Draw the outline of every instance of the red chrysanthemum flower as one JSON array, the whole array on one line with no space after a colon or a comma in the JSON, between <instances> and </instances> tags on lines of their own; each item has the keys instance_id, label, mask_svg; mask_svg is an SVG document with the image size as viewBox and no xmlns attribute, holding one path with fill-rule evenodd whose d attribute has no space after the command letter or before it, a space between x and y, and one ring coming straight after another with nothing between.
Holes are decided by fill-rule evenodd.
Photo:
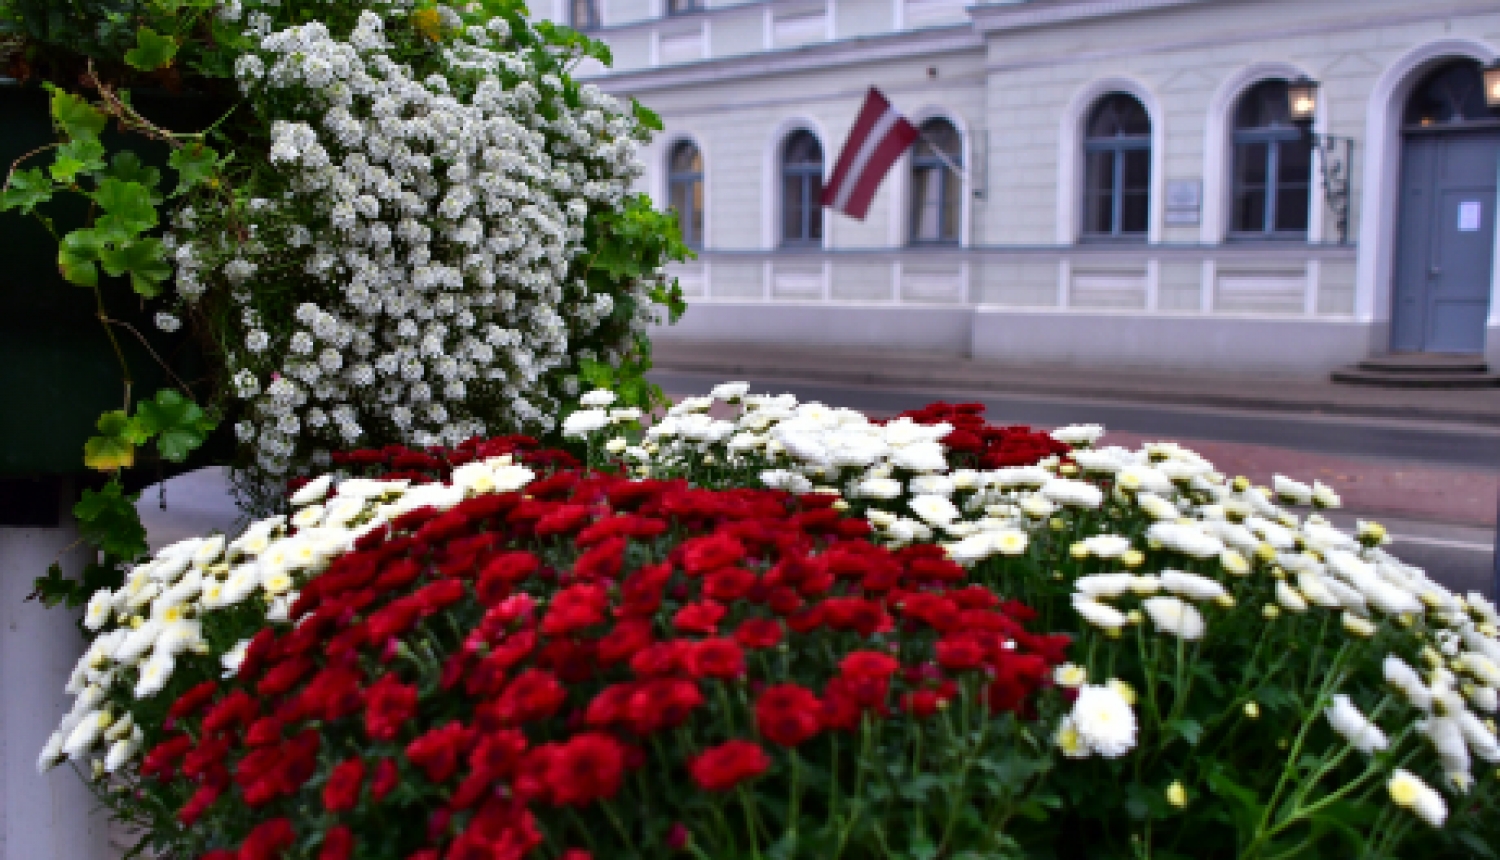
<instances>
[{"instance_id":1,"label":"red chrysanthemum flower","mask_svg":"<svg viewBox=\"0 0 1500 860\"><path fill-rule=\"evenodd\" d=\"M755 708L757 729L762 736L773 743L786 747L796 746L816 736L822 728L820 701L812 692L796 684L780 684L768 688L758 697Z\"/></svg>"},{"instance_id":2,"label":"red chrysanthemum flower","mask_svg":"<svg viewBox=\"0 0 1500 860\"><path fill-rule=\"evenodd\" d=\"M710 748L691 760L689 767L691 776L698 785L708 791L728 791L747 780L764 773L769 767L770 759L759 745L746 740L732 740L716 747Z\"/></svg>"}]
</instances>

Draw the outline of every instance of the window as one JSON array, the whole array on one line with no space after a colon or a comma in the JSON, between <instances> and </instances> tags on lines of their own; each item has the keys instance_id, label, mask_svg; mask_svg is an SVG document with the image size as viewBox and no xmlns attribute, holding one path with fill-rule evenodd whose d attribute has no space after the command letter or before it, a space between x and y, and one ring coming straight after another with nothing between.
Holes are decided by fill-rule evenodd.
<instances>
[{"instance_id":1,"label":"window","mask_svg":"<svg viewBox=\"0 0 1500 860\"><path fill-rule=\"evenodd\" d=\"M703 243L704 209L703 160L698 146L688 141L680 141L672 147L668 161L668 204L677 214L683 241L692 248L701 248Z\"/></svg>"},{"instance_id":2,"label":"window","mask_svg":"<svg viewBox=\"0 0 1500 860\"><path fill-rule=\"evenodd\" d=\"M820 201L822 192L823 160L820 143L810 131L800 130L791 134L784 145L782 163L782 244L790 246L820 244L823 236L823 213Z\"/></svg>"},{"instance_id":3,"label":"window","mask_svg":"<svg viewBox=\"0 0 1500 860\"><path fill-rule=\"evenodd\" d=\"M596 29L601 25L598 9L598 0L569 0L570 18L570 25L580 31Z\"/></svg>"},{"instance_id":4,"label":"window","mask_svg":"<svg viewBox=\"0 0 1500 860\"><path fill-rule=\"evenodd\" d=\"M1423 80L1415 90L1407 105L1404 121L1407 126L1417 128L1492 121L1495 117L1488 109L1485 102L1483 77L1480 65L1477 61L1459 61L1440 67Z\"/></svg>"},{"instance_id":5,"label":"window","mask_svg":"<svg viewBox=\"0 0 1500 860\"><path fill-rule=\"evenodd\" d=\"M1085 132L1085 195L1082 234L1087 238L1114 238L1145 239L1148 230L1150 185L1151 135L1150 119L1143 105L1135 97L1122 93L1113 93L1102 98L1091 114Z\"/></svg>"},{"instance_id":6,"label":"window","mask_svg":"<svg viewBox=\"0 0 1500 860\"><path fill-rule=\"evenodd\" d=\"M958 133L951 123L943 119L930 119L922 124L912 157L912 194L911 239L912 243L958 243L962 213L962 146Z\"/></svg>"},{"instance_id":7,"label":"window","mask_svg":"<svg viewBox=\"0 0 1500 860\"><path fill-rule=\"evenodd\" d=\"M1287 88L1286 81L1267 81L1256 85L1241 98L1234 115L1231 234L1241 237L1278 237L1297 238L1305 236L1308 225L1311 177L1311 140L1289 120Z\"/></svg>"},{"instance_id":8,"label":"window","mask_svg":"<svg viewBox=\"0 0 1500 860\"><path fill-rule=\"evenodd\" d=\"M668 15L674 15L698 11L703 8L701 0L666 0L666 11Z\"/></svg>"}]
</instances>

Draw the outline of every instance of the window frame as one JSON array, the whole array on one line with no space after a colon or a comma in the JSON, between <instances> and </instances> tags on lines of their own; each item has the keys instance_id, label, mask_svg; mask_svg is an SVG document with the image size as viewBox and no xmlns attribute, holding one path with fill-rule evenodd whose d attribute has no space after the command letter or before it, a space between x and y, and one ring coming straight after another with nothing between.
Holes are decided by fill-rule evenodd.
<instances>
[{"instance_id":1,"label":"window frame","mask_svg":"<svg viewBox=\"0 0 1500 860\"><path fill-rule=\"evenodd\" d=\"M965 198L963 174L954 175L942 158L935 154L917 154L914 143L908 175L910 195L907 216L907 244L913 246L956 246L962 243ZM919 223L918 212L922 205L917 193L919 186L917 176L922 172L936 173L939 178L937 207L938 221L938 238L922 238L917 235ZM919 129L924 136L929 126L939 124L946 125L957 141L957 152L945 152L954 167L964 170L963 138L956 124L944 116L933 116L922 121ZM952 214L951 235L944 229L949 216L950 192L957 195L957 208ZM929 143L934 150L939 147ZM925 138L918 137L919 143Z\"/></svg>"},{"instance_id":2,"label":"window frame","mask_svg":"<svg viewBox=\"0 0 1500 860\"><path fill-rule=\"evenodd\" d=\"M817 248L824 244L826 233L823 208L820 201L826 163L821 142L815 133L805 128L798 128L787 133L781 144L778 177L781 191L779 219L779 248ZM788 202L786 192L788 179L795 179L801 204L801 223L796 237L788 237ZM818 159L816 163L790 164L789 157L792 145L804 134L817 147ZM814 218L817 222L817 236L811 235Z\"/></svg>"},{"instance_id":3,"label":"window frame","mask_svg":"<svg viewBox=\"0 0 1500 860\"><path fill-rule=\"evenodd\" d=\"M704 0L664 0L663 7L664 17L669 17L690 14L705 10Z\"/></svg>"},{"instance_id":4,"label":"window frame","mask_svg":"<svg viewBox=\"0 0 1500 860\"><path fill-rule=\"evenodd\" d=\"M684 138L676 141L668 148L666 159L666 196L668 207L675 210L676 189L686 187L685 198L690 208L687 214L677 211L683 243L696 250L702 250L707 226L707 204L704 178L706 163L702 149L694 140ZM697 156L699 167L693 171L676 169L677 156L686 147L690 147ZM702 220L702 226L698 228L696 235L690 235L689 231L696 223L691 215L699 215ZM698 195L703 198L703 208L701 212L695 207ZM693 192L695 184L700 190L696 196Z\"/></svg>"},{"instance_id":5,"label":"window frame","mask_svg":"<svg viewBox=\"0 0 1500 860\"><path fill-rule=\"evenodd\" d=\"M568 0L569 25L574 29L584 33L602 28L602 18L600 12L600 0ZM580 5L587 10L589 20L580 22L578 18L578 12Z\"/></svg>"},{"instance_id":6,"label":"window frame","mask_svg":"<svg viewBox=\"0 0 1500 860\"><path fill-rule=\"evenodd\" d=\"M1231 153L1228 192L1228 219L1226 238L1235 241L1268 241L1307 240L1311 234L1312 212L1317 185L1314 175L1314 155L1311 142L1306 133L1295 125L1267 125L1245 128L1238 127L1238 119L1247 99L1258 96L1269 84L1278 83L1285 87L1286 81L1278 79L1263 79L1246 88L1234 103L1229 115L1231 125L1230 144ZM1307 147L1307 172L1304 184L1308 201L1303 227L1296 229L1277 229L1276 218L1283 186L1290 190L1294 184L1282 182L1280 172L1281 150L1288 145ZM1238 225L1238 203L1242 196L1241 169L1249 149L1258 145L1265 145L1265 182L1261 192L1264 196L1260 230L1243 230Z\"/></svg>"},{"instance_id":7,"label":"window frame","mask_svg":"<svg viewBox=\"0 0 1500 860\"><path fill-rule=\"evenodd\" d=\"M1084 117L1082 151L1084 160L1079 215L1079 237L1082 242L1147 242L1150 235L1153 182L1153 125L1151 116L1144 103L1132 93L1117 91L1103 95L1095 101ZM1128 152L1146 152L1146 220L1140 231L1124 231L1125 159ZM1141 134L1102 136L1091 135L1088 130L1102 110L1114 99L1128 99L1136 104L1146 118L1147 130ZM1111 229L1107 232L1093 230L1089 224L1090 200L1097 194L1091 156L1098 153L1111 153L1110 216Z\"/></svg>"}]
</instances>

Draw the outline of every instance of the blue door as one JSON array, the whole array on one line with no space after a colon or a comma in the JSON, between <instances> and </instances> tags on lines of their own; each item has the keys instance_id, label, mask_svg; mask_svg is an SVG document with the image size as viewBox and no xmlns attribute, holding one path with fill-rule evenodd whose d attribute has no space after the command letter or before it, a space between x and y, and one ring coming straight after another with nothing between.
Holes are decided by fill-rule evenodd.
<instances>
[{"instance_id":1,"label":"blue door","mask_svg":"<svg viewBox=\"0 0 1500 860\"><path fill-rule=\"evenodd\" d=\"M1494 269L1497 181L1500 177L1500 130L1408 135L1404 140L1401 195L1392 323L1392 351L1470 354L1483 353Z\"/></svg>"}]
</instances>

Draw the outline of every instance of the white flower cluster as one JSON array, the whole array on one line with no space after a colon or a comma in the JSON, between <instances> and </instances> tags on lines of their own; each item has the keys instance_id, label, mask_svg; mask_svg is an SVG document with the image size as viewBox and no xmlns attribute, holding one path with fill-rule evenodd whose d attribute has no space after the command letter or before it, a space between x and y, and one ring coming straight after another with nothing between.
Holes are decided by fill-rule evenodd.
<instances>
[{"instance_id":1,"label":"white flower cluster","mask_svg":"<svg viewBox=\"0 0 1500 860\"><path fill-rule=\"evenodd\" d=\"M319 573L363 535L405 513L425 506L445 510L472 495L520 490L536 477L532 470L503 455L455 468L451 483L412 485L403 480L346 479L335 486L332 476L324 475L302 487L290 500L294 513L256 521L231 542L220 536L190 539L163 548L150 560L133 568L119 591L103 589L93 594L86 611L84 625L97 634L71 675L65 690L77 699L38 757L38 769L44 771L67 759L82 762L94 755L97 771L112 772L139 756L144 737L131 706L160 693L178 668L178 658L187 653L218 660L227 678L237 671L249 639L243 639L224 654L213 654L202 633L205 617L245 605L255 608L267 624L287 623L301 585Z\"/></svg>"},{"instance_id":2,"label":"white flower cluster","mask_svg":"<svg viewBox=\"0 0 1500 860\"><path fill-rule=\"evenodd\" d=\"M377 1L361 14L353 31L342 37L318 22L260 34L258 51L242 56L235 69L243 90L270 127L270 185L240 213L245 232L199 230L192 210L178 212L174 255L177 291L191 303L212 283L223 283L234 301L244 341L227 350L233 392L250 406L236 436L256 451L258 469L275 476L299 469L322 452L374 437L421 445L454 444L478 434L551 428L573 359L624 297L590 293L577 261L589 212L618 207L640 169L636 150L644 132L613 98L586 84L570 95L556 76L541 73L525 53L505 49L510 29L503 19L454 32L440 47L439 72L420 79L393 58L384 27L410 4ZM637 311L626 337L596 345L607 358L650 322L650 283L641 283L629 297ZM274 0L243 0L249 21ZM301 303L284 304L288 284ZM459 20L448 10L444 30Z\"/></svg>"}]
</instances>

